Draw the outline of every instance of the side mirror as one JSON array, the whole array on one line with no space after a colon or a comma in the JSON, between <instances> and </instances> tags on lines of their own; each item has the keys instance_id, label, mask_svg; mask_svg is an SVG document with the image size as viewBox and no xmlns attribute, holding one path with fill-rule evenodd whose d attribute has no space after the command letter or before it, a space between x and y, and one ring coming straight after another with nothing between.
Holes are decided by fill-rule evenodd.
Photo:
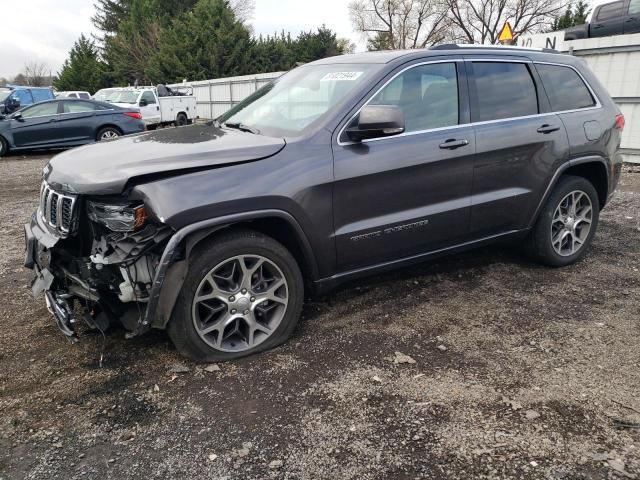
<instances>
[{"instance_id":1,"label":"side mirror","mask_svg":"<svg viewBox=\"0 0 640 480\"><path fill-rule=\"evenodd\" d=\"M20 100L14 98L10 98L7 103L6 108L7 106L7 110L12 112L20 108L21 105Z\"/></svg>"},{"instance_id":2,"label":"side mirror","mask_svg":"<svg viewBox=\"0 0 640 480\"><path fill-rule=\"evenodd\" d=\"M148 105L148 103L146 99L141 99L139 103L140 108L141 107L144 107Z\"/></svg>"},{"instance_id":3,"label":"side mirror","mask_svg":"<svg viewBox=\"0 0 640 480\"><path fill-rule=\"evenodd\" d=\"M404 114L400 108L396 106L386 105L367 105L360 111L357 125L351 127L346 130L346 134L352 141L359 142L366 139L384 137L396 135L404 132L405 128Z\"/></svg>"},{"instance_id":4,"label":"side mirror","mask_svg":"<svg viewBox=\"0 0 640 480\"><path fill-rule=\"evenodd\" d=\"M23 121L22 113L18 112L14 114L13 114L11 118L18 121Z\"/></svg>"}]
</instances>

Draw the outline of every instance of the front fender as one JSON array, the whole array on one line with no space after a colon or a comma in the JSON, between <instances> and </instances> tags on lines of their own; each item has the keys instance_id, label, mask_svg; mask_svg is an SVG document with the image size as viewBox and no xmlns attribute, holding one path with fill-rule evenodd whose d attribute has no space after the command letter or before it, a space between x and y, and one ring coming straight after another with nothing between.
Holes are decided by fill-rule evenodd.
<instances>
[{"instance_id":1,"label":"front fender","mask_svg":"<svg viewBox=\"0 0 640 480\"><path fill-rule=\"evenodd\" d=\"M181 251L181 246L186 245L189 252L200 240L218 230L236 224L263 218L279 218L287 221L296 233L305 257L313 277L317 278L318 273L317 263L308 239L301 226L293 216L285 211L273 209L267 209L224 216L202 221L183 227L173 235L165 248L156 271L145 314L139 322L138 327L134 333L136 335L143 333L151 327L160 328L165 328L171 316L178 295L180 291L188 269L187 260L175 261L177 253Z\"/></svg>"}]
</instances>

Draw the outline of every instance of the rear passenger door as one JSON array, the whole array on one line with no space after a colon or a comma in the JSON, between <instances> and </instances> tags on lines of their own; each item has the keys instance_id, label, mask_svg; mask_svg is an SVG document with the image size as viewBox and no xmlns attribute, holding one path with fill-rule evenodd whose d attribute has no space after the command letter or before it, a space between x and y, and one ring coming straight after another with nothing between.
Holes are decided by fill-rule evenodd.
<instances>
[{"instance_id":1,"label":"rear passenger door","mask_svg":"<svg viewBox=\"0 0 640 480\"><path fill-rule=\"evenodd\" d=\"M548 103L532 64L529 59L512 58L499 60L470 59L467 69L470 73L471 118L474 123L476 142L476 156L474 165L470 231L474 238L488 237L525 228L534 211L545 187L548 175L558 162L567 157L568 153L567 135L559 116L548 112Z\"/></svg>"},{"instance_id":2,"label":"rear passenger door","mask_svg":"<svg viewBox=\"0 0 640 480\"><path fill-rule=\"evenodd\" d=\"M601 37L615 35L623 33L623 22L626 12L626 0L620 0L615 2L609 3L601 6L590 23L590 37Z\"/></svg>"},{"instance_id":3,"label":"rear passenger door","mask_svg":"<svg viewBox=\"0 0 640 480\"><path fill-rule=\"evenodd\" d=\"M67 143L72 143L90 141L94 141L96 136L96 123L95 118L97 106L91 102L87 102L79 100L67 100L63 102L63 111L60 117L58 126L60 133L59 135L62 142Z\"/></svg>"},{"instance_id":4,"label":"rear passenger door","mask_svg":"<svg viewBox=\"0 0 640 480\"><path fill-rule=\"evenodd\" d=\"M640 32L640 0L630 0L628 7L627 14L624 20L623 29L623 33L627 34L630 33L636 33Z\"/></svg>"}]
</instances>

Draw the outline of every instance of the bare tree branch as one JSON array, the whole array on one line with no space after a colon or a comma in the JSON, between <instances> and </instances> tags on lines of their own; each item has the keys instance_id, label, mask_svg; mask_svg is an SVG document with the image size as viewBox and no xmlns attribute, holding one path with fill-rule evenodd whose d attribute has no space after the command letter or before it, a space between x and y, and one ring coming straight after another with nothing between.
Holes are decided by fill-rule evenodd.
<instances>
[{"instance_id":1,"label":"bare tree branch","mask_svg":"<svg viewBox=\"0 0 640 480\"><path fill-rule=\"evenodd\" d=\"M446 0L353 0L349 5L350 16L354 29L363 34L375 48L423 48L429 45L446 40L454 40L455 31L448 17L448 5Z\"/></svg>"},{"instance_id":2,"label":"bare tree branch","mask_svg":"<svg viewBox=\"0 0 640 480\"><path fill-rule=\"evenodd\" d=\"M28 85L38 87L43 86L47 86L48 81L49 77L49 67L45 64L36 61L25 63L23 70L23 75Z\"/></svg>"}]
</instances>

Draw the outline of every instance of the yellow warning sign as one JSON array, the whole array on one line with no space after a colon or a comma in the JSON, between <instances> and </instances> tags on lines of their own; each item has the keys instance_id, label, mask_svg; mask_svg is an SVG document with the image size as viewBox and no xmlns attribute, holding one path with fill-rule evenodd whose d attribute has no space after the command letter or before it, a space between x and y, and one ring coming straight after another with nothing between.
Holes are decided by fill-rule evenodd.
<instances>
[{"instance_id":1,"label":"yellow warning sign","mask_svg":"<svg viewBox=\"0 0 640 480\"><path fill-rule=\"evenodd\" d=\"M501 42L504 42L509 41L513 39L513 31L511 26L509 22L507 21L500 32L498 40Z\"/></svg>"}]
</instances>

